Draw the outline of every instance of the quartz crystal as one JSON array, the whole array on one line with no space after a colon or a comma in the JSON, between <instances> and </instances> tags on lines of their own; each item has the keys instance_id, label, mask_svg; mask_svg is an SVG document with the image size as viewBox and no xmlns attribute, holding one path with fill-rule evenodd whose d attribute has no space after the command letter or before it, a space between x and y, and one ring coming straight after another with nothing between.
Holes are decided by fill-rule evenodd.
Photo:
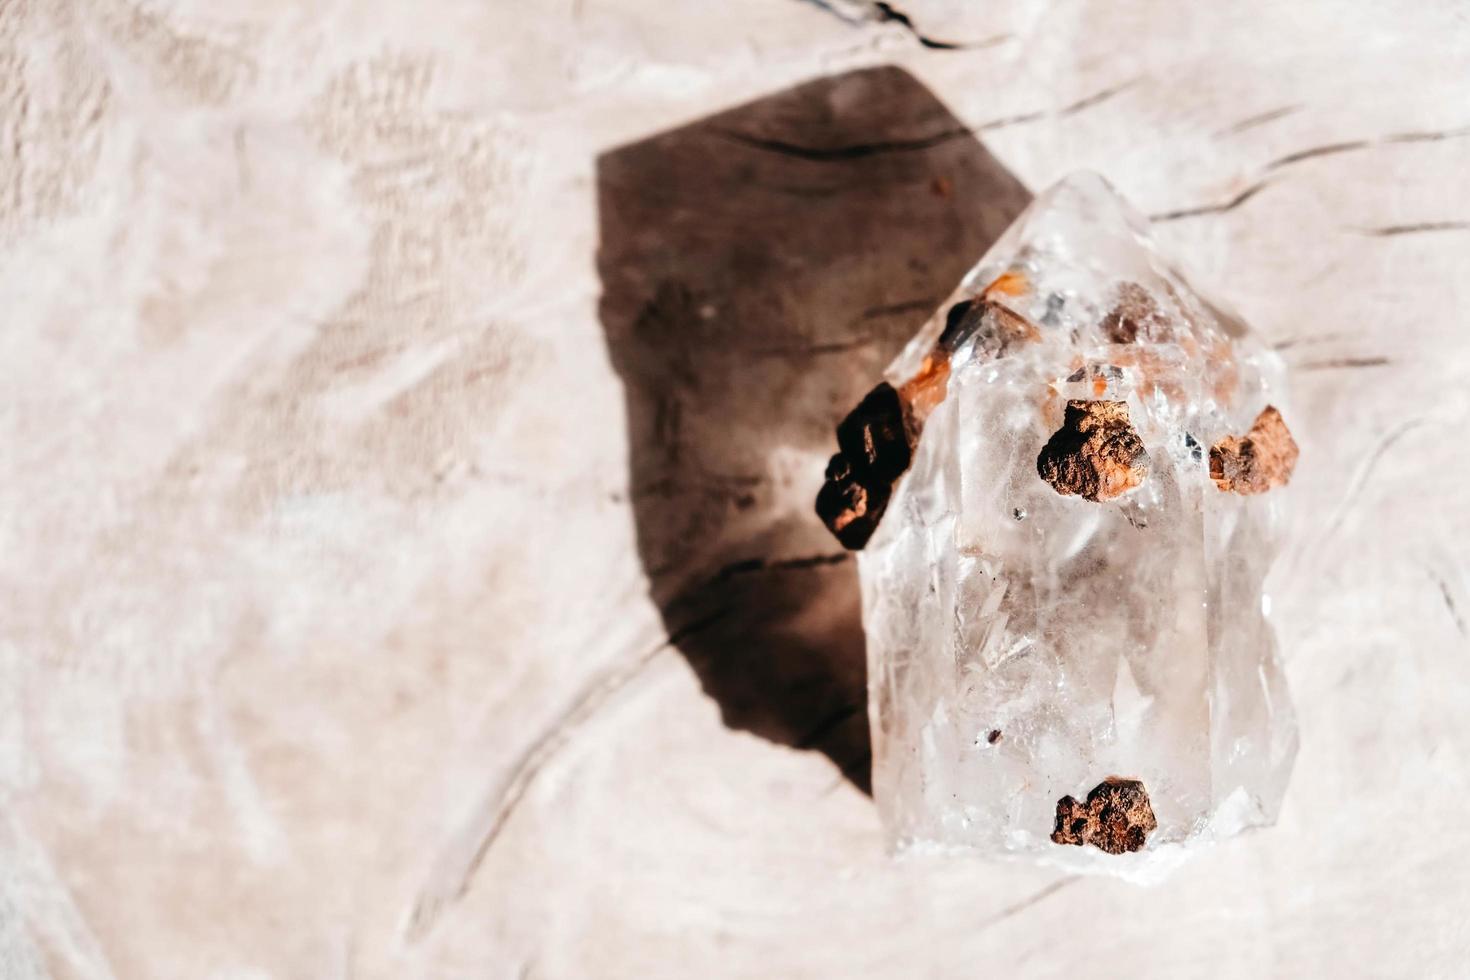
<instances>
[{"instance_id":1,"label":"quartz crystal","mask_svg":"<svg viewBox=\"0 0 1470 980\"><path fill-rule=\"evenodd\" d=\"M1155 249L1144 221L1099 176L1071 176L1038 198L980 261L889 369L885 381L845 422L818 509L848 547L863 547L859 560L868 651L874 795L890 839L898 849L973 851L1146 880L1175 863L1192 845L1275 821L1297 749L1295 724L1277 655L1264 581L1274 556L1283 492L1298 450L1285 426L1282 365L1235 316L1194 289Z\"/></svg>"}]
</instances>

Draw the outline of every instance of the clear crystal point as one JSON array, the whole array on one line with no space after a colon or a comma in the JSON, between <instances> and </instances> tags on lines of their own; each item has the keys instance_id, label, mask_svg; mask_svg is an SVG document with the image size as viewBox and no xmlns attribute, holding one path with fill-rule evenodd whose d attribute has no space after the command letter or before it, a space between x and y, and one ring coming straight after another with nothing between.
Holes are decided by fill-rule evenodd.
<instances>
[{"instance_id":1,"label":"clear crystal point","mask_svg":"<svg viewBox=\"0 0 1470 980\"><path fill-rule=\"evenodd\" d=\"M1274 555L1283 492L1229 493L1211 480L1210 446L1248 432L1267 404L1285 409L1282 365L1235 317L1201 296L1157 253L1143 220L1098 176L1072 176L1040 196L987 253L886 374L922 424L912 458L860 559L874 748L874 794L890 839L900 849L961 849L1038 859L1070 868L1148 877L1182 857L1187 844L1274 822L1296 754L1295 728L1262 587ZM1140 783L1153 810L1135 836L1087 837L1126 808L1106 809L1111 778ZM1069 469L1037 460L1048 446L1092 480L1092 500L1066 488ZM1093 404L1112 405L1088 434L1050 441ZM1125 854L1073 843L1086 839L1132 841ZM1078 833L1054 829L1064 797Z\"/></svg>"}]
</instances>

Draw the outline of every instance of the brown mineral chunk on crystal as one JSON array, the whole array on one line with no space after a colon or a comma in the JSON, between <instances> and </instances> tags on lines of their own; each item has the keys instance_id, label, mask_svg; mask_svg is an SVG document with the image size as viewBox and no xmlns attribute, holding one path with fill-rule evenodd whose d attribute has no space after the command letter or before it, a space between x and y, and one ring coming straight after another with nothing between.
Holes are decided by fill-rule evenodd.
<instances>
[{"instance_id":1,"label":"brown mineral chunk on crystal","mask_svg":"<svg viewBox=\"0 0 1470 980\"><path fill-rule=\"evenodd\" d=\"M1140 438L1130 422L1127 404L1120 401L1068 400L1063 425L1051 438L1038 456L1037 471L1041 478L1062 495L1077 495L1094 502L1115 498L1138 486L1148 474L1149 460Z\"/></svg>"},{"instance_id":2,"label":"brown mineral chunk on crystal","mask_svg":"<svg viewBox=\"0 0 1470 980\"><path fill-rule=\"evenodd\" d=\"M1146 791L1141 781L1110 776L1091 791L1083 803L1068 795L1057 802L1055 825L1051 838L1057 844L1082 846L1089 844L1113 855L1140 850L1145 846L1147 836L1158 826Z\"/></svg>"},{"instance_id":3,"label":"brown mineral chunk on crystal","mask_svg":"<svg viewBox=\"0 0 1470 980\"><path fill-rule=\"evenodd\" d=\"M862 549L875 529L891 496L894 483L908 467L917 438L904 401L892 386L884 382L875 387L836 429L839 451L829 462L825 482L816 500L817 513L843 546L851 550Z\"/></svg>"},{"instance_id":4,"label":"brown mineral chunk on crystal","mask_svg":"<svg viewBox=\"0 0 1470 980\"><path fill-rule=\"evenodd\" d=\"M817 513L843 546L850 550L860 550L876 528L891 495L891 486L877 480L866 486L855 474L848 459L839 453L832 458L827 469L826 480L817 497L816 506Z\"/></svg>"},{"instance_id":5,"label":"brown mineral chunk on crystal","mask_svg":"<svg viewBox=\"0 0 1470 980\"><path fill-rule=\"evenodd\" d=\"M862 476L891 482L904 472L909 465L915 440L911 438L904 404L897 391L888 382L882 382L873 389L837 427L837 439L840 452L850 461L855 472Z\"/></svg>"},{"instance_id":6,"label":"brown mineral chunk on crystal","mask_svg":"<svg viewBox=\"0 0 1470 980\"><path fill-rule=\"evenodd\" d=\"M1258 416L1245 436L1230 436L1220 440L1210 449L1210 475L1220 490L1246 494L1257 494L1286 484L1290 479L1299 454L1298 448L1278 410L1269 404Z\"/></svg>"}]
</instances>

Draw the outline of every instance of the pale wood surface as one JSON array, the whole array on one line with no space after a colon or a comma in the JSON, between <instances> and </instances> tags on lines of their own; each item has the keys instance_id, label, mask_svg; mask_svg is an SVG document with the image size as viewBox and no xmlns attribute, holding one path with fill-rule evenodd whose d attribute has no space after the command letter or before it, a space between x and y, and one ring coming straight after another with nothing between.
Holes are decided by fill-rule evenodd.
<instances>
[{"instance_id":1,"label":"pale wood surface","mask_svg":"<svg viewBox=\"0 0 1470 980\"><path fill-rule=\"evenodd\" d=\"M0 1L0 584L0 975L7 977L436 977L1463 976L1470 949L1470 639L1466 426L1470 419L1470 9L1462 3L909 3L913 31L859 0L658 4L634 1L247 4ZM1273 579L1274 606L1302 728L1302 752L1280 826L1207 853L1157 889L979 863L894 863L885 858L868 796L855 572L808 513L835 419L1033 190L1082 167L1100 170L1156 222L1162 242L1278 345L1295 369L1294 425L1303 448L1289 545Z\"/></svg>"}]
</instances>

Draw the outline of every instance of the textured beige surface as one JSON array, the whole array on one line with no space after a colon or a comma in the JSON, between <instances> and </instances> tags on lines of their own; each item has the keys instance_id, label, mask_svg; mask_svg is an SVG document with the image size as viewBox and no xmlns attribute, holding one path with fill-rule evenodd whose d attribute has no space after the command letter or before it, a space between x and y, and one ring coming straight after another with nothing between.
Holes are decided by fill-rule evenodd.
<instances>
[{"instance_id":1,"label":"textured beige surface","mask_svg":"<svg viewBox=\"0 0 1470 980\"><path fill-rule=\"evenodd\" d=\"M7 977L1462 976L1469 948L1470 508L1464 503L1470 364L1470 16L1462 2L906 4L919 33L970 48L936 50L859 0L261 3L0 0L0 974ZM808 513L834 420L1032 190L1080 166L1099 170L1157 220L1160 239L1279 345L1296 370L1294 528L1272 595L1302 727L1302 749L1280 827L1212 851L1154 890L980 863L889 863L867 798L855 575Z\"/></svg>"}]
</instances>

